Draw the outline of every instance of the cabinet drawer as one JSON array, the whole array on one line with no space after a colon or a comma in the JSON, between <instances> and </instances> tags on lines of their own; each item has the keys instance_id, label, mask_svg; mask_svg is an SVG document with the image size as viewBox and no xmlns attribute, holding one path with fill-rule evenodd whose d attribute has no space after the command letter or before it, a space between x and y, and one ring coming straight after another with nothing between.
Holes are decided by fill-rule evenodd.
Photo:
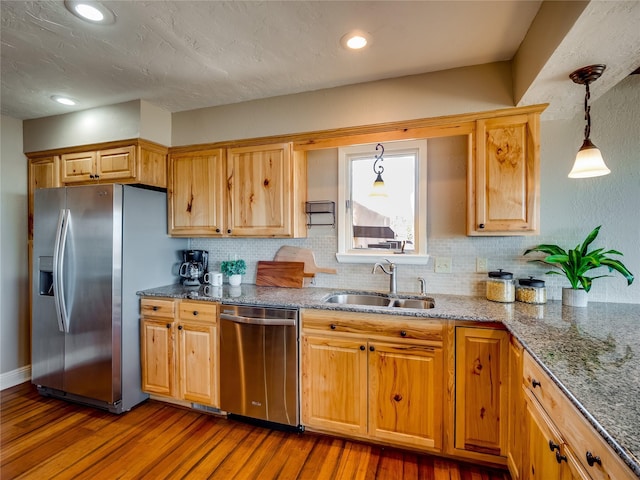
<instances>
[{"instance_id":1,"label":"cabinet drawer","mask_svg":"<svg viewBox=\"0 0 640 480\"><path fill-rule=\"evenodd\" d=\"M369 338L381 338L406 339L430 342L442 342L443 336L443 322L438 320L418 319L393 315L371 314L366 314L351 312L320 310L302 310L302 330L316 333L325 332L341 333L347 335L352 334Z\"/></svg>"},{"instance_id":2,"label":"cabinet drawer","mask_svg":"<svg viewBox=\"0 0 640 480\"><path fill-rule=\"evenodd\" d=\"M218 312L218 305L217 303L197 301L181 301L178 308L179 310L179 318L182 320L196 320L212 322L217 322Z\"/></svg>"},{"instance_id":3,"label":"cabinet drawer","mask_svg":"<svg viewBox=\"0 0 640 480\"><path fill-rule=\"evenodd\" d=\"M170 299L150 298L146 297L141 299L141 315L146 316L168 318L173 318L175 311L175 301Z\"/></svg>"},{"instance_id":4,"label":"cabinet drawer","mask_svg":"<svg viewBox=\"0 0 640 480\"><path fill-rule=\"evenodd\" d=\"M525 351L523 362L523 376L524 386L538 401L557 427L563 439L575 454L579 462L593 480L603 480L633 478L632 473L617 454L611 449L603 438L577 409L534 359Z\"/></svg>"}]
</instances>

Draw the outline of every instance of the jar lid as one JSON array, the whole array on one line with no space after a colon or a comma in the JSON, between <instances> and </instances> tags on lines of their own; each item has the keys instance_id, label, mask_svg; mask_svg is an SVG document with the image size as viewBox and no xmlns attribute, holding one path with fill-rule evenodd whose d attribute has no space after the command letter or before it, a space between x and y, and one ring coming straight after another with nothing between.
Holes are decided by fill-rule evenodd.
<instances>
[{"instance_id":1,"label":"jar lid","mask_svg":"<svg viewBox=\"0 0 640 480\"><path fill-rule=\"evenodd\" d=\"M519 279L519 284L523 286L538 287L544 287L546 283L542 280L536 279L532 277L527 278L529 279Z\"/></svg>"},{"instance_id":2,"label":"jar lid","mask_svg":"<svg viewBox=\"0 0 640 480\"><path fill-rule=\"evenodd\" d=\"M505 280L513 278L513 274L510 272L506 272L501 269L498 269L498 271L492 271L487 274L491 278L505 279Z\"/></svg>"}]
</instances>

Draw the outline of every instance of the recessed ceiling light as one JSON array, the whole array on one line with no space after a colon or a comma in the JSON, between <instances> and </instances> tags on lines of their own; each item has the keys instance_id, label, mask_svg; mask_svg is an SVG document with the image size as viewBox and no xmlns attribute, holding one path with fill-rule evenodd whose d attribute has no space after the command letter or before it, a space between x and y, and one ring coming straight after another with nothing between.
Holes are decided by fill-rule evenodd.
<instances>
[{"instance_id":1,"label":"recessed ceiling light","mask_svg":"<svg viewBox=\"0 0 640 480\"><path fill-rule=\"evenodd\" d=\"M73 106L78 104L78 102L72 98L59 95L54 95L50 97L53 101L54 101L61 104L69 106Z\"/></svg>"},{"instance_id":2,"label":"recessed ceiling light","mask_svg":"<svg viewBox=\"0 0 640 480\"><path fill-rule=\"evenodd\" d=\"M350 50L359 50L363 48L371 43L371 37L367 33L360 31L353 31L346 34L342 37L340 42L343 47Z\"/></svg>"},{"instance_id":3,"label":"recessed ceiling light","mask_svg":"<svg viewBox=\"0 0 640 480\"><path fill-rule=\"evenodd\" d=\"M97 1L89 0L65 0L64 3L66 8L77 17L85 21L96 24L111 24L115 22L115 16L112 11Z\"/></svg>"}]
</instances>

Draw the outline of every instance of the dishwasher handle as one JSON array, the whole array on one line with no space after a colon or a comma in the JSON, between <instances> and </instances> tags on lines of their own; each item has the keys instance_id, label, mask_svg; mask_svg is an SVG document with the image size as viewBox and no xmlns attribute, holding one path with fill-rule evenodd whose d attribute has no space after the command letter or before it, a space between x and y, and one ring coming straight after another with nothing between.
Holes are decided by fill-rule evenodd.
<instances>
[{"instance_id":1,"label":"dishwasher handle","mask_svg":"<svg viewBox=\"0 0 640 480\"><path fill-rule=\"evenodd\" d=\"M220 315L220 319L230 321L236 323L251 324L256 325L279 326L296 326L296 319L270 319L260 318L241 316L232 315L221 313Z\"/></svg>"}]
</instances>

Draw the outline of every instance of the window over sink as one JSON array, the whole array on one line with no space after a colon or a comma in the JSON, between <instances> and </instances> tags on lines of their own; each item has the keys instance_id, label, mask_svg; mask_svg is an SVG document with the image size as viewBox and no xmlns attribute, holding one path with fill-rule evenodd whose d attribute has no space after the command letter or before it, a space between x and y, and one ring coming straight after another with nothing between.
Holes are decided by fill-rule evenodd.
<instances>
[{"instance_id":1,"label":"window over sink","mask_svg":"<svg viewBox=\"0 0 640 480\"><path fill-rule=\"evenodd\" d=\"M342 263L366 263L379 261L385 258L400 264L426 264L429 258L426 252L427 198L427 140L413 140L351 146L339 149L338 226L338 261Z\"/></svg>"}]
</instances>

